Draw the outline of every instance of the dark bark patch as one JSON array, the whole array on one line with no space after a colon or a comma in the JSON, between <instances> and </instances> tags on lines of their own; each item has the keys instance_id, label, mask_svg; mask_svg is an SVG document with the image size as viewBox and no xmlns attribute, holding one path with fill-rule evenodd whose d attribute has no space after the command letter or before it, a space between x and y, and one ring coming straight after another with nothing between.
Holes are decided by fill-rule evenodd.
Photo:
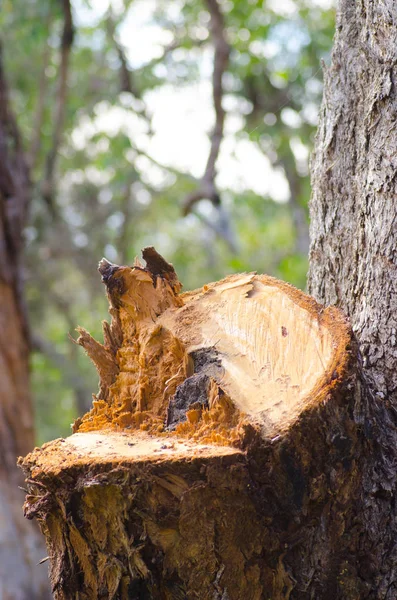
<instances>
[{"instance_id":1,"label":"dark bark patch","mask_svg":"<svg viewBox=\"0 0 397 600\"><path fill-rule=\"evenodd\" d=\"M125 284L123 278L119 277L115 278L114 276L120 268L119 266L112 263L103 258L100 262L98 266L98 270L102 277L102 282L106 285L108 296L114 308L119 308L119 299L125 291Z\"/></svg>"},{"instance_id":2,"label":"dark bark patch","mask_svg":"<svg viewBox=\"0 0 397 600\"><path fill-rule=\"evenodd\" d=\"M188 378L178 387L174 396L170 401L167 412L166 425L167 430L172 431L178 424L187 421L186 414L188 410L195 408L208 408L208 392L210 383L210 379L205 373L198 373Z\"/></svg>"},{"instance_id":3,"label":"dark bark patch","mask_svg":"<svg viewBox=\"0 0 397 600\"><path fill-rule=\"evenodd\" d=\"M154 282L155 282L157 275L167 280L176 293L178 293L182 286L179 281L173 265L169 263L156 251L154 247L145 247L142 251L142 256L146 263L146 271L152 275Z\"/></svg>"},{"instance_id":4,"label":"dark bark patch","mask_svg":"<svg viewBox=\"0 0 397 600\"><path fill-rule=\"evenodd\" d=\"M304 495L307 488L307 483L302 470L292 455L287 450L281 449L281 459L283 464L290 484L292 488L292 496L293 502L298 509L302 509Z\"/></svg>"},{"instance_id":5,"label":"dark bark patch","mask_svg":"<svg viewBox=\"0 0 397 600\"><path fill-rule=\"evenodd\" d=\"M213 372L214 368L217 370L222 370L222 366L220 358L218 352L213 348L203 348L191 353L190 355L194 362L194 369L195 373L205 372L209 370Z\"/></svg>"},{"instance_id":6,"label":"dark bark patch","mask_svg":"<svg viewBox=\"0 0 397 600\"><path fill-rule=\"evenodd\" d=\"M352 440L346 436L341 433L337 433L332 440L333 445L337 451L341 456L342 460L347 458L350 457L352 448Z\"/></svg>"},{"instance_id":7,"label":"dark bark patch","mask_svg":"<svg viewBox=\"0 0 397 600\"><path fill-rule=\"evenodd\" d=\"M214 348L204 348L191 353L190 355L194 363L194 375L188 378L178 387L174 396L170 401L167 413L166 424L166 428L170 431L174 430L177 424L187 421L186 412L195 408L209 408L208 401L208 394L211 377L216 377L217 374L221 374L223 368L218 354ZM219 393L223 394L222 390L219 387Z\"/></svg>"},{"instance_id":8,"label":"dark bark patch","mask_svg":"<svg viewBox=\"0 0 397 600\"><path fill-rule=\"evenodd\" d=\"M84 521L83 514L82 516L81 509L82 504L81 501L81 492L76 492L71 495L70 500L66 508L67 508L68 517L72 519L73 524L79 529L83 527Z\"/></svg>"},{"instance_id":9,"label":"dark bark patch","mask_svg":"<svg viewBox=\"0 0 397 600\"><path fill-rule=\"evenodd\" d=\"M102 280L107 286L115 272L120 268L119 266L109 262L107 259L103 258L102 259L99 263L98 268L98 270L102 277Z\"/></svg>"}]
</instances>

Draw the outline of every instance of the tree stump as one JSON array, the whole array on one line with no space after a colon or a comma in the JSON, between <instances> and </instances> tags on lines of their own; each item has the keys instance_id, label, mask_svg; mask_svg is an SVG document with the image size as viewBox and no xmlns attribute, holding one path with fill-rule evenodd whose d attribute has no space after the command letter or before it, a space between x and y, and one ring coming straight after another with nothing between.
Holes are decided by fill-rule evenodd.
<instances>
[{"instance_id":1,"label":"tree stump","mask_svg":"<svg viewBox=\"0 0 397 600\"><path fill-rule=\"evenodd\" d=\"M342 536L352 518L351 503L361 475L358 463L360 438L354 419L355 405L361 401L356 347L347 321L337 308L324 308L307 295L276 279L253 273L231 276L196 291L180 294L181 286L173 268L151 247L143 251L146 267L136 260L134 267L118 267L102 259L99 268L109 296L111 323L103 323L104 344L97 342L82 328L78 341L96 365L101 382L91 410L74 424L72 436L45 444L20 461L29 487L24 514L37 518L48 545L52 588L55 599L165 599L236 600L249 599L336 598L337 587L345 591L344 599L359 597L351 590L345 562L350 542Z\"/></svg>"}]
</instances>

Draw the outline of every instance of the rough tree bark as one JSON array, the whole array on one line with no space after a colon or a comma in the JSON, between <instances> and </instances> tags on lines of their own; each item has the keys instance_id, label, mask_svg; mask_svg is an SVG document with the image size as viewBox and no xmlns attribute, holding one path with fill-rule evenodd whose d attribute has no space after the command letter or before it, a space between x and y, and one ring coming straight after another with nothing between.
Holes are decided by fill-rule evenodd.
<instances>
[{"instance_id":1,"label":"rough tree bark","mask_svg":"<svg viewBox=\"0 0 397 600\"><path fill-rule=\"evenodd\" d=\"M367 437L368 452L363 471L363 485L357 510L355 534L356 565L361 565L358 576L365 582L365 589L360 598L397 599L397 521L396 517L397 453L397 272L397 130L396 126L397 80L397 4L391 0L341 0L338 7L336 36L331 65L325 72L325 89L315 153L312 162L311 241L309 292L322 303L339 305L349 316L360 348L367 396L360 419Z\"/></svg>"},{"instance_id":2,"label":"rough tree bark","mask_svg":"<svg viewBox=\"0 0 397 600\"><path fill-rule=\"evenodd\" d=\"M32 408L29 387L29 344L21 284L21 256L23 244L22 234L30 195L30 186L28 172L15 122L8 103L7 90L3 72L0 47L0 299L0 387L1 391L0 408L0 597L9 600L43 599L49 595L46 566L37 567L38 561L45 556L45 548L37 528L25 525L19 507L24 494L17 488L24 483L15 465L17 456L28 451L34 445Z\"/></svg>"},{"instance_id":3,"label":"rough tree bark","mask_svg":"<svg viewBox=\"0 0 397 600\"><path fill-rule=\"evenodd\" d=\"M326 308L277 281L249 274L226 280L180 297L173 269L152 252L146 252L147 265L121 268L102 262L100 269L110 297L112 324L104 326L103 346L81 329L79 341L97 365L101 385L92 410L77 423L72 438L51 443L20 461L31 482L25 506L27 517L37 516L46 537L51 559L51 577L55 598L163 598L309 600L393 600L397 597L396 408L396 196L395 134L397 9L391 0L339 1L336 38L331 67L326 71L324 99L313 167L310 291L322 303L339 305L350 317L354 334L336 308Z\"/></svg>"}]
</instances>

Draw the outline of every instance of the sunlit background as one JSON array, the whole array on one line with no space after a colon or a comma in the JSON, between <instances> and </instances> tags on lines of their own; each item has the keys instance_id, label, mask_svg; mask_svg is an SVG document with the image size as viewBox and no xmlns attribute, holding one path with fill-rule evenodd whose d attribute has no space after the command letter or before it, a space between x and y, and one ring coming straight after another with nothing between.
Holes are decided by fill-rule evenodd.
<instances>
[{"instance_id":1,"label":"sunlit background","mask_svg":"<svg viewBox=\"0 0 397 600\"><path fill-rule=\"evenodd\" d=\"M107 317L107 304L96 266L102 255L117 263L130 264L143 246L152 245L174 265L186 290L235 272L256 270L279 277L305 289L308 244L309 158L313 143L322 92L322 61L328 62L334 26L334 2L327 0L219 0L223 37L231 50L223 77L222 107L226 113L214 184L215 196L203 197L186 209L188 198L200 187L211 148L211 133L216 121L213 96L214 45L217 41L211 31L211 2L195 0L78 0L72 1L74 36L69 57L61 50L65 16L60 0L4 0L0 18L6 67L13 105L30 162L35 191L26 236L25 280L33 343L32 376L35 401L38 443L70 433L70 423L91 404L91 393L97 390L97 376L82 350L67 337L80 324L101 340L101 320Z\"/></svg>"}]
</instances>

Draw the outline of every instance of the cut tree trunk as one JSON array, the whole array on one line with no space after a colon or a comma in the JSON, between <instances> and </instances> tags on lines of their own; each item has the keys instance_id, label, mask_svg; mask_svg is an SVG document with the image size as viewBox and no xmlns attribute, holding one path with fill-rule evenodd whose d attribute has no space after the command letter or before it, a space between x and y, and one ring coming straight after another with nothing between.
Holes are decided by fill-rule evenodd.
<instances>
[{"instance_id":1,"label":"cut tree trunk","mask_svg":"<svg viewBox=\"0 0 397 600\"><path fill-rule=\"evenodd\" d=\"M24 482L16 466L17 456L30 450L34 446L33 429L33 418L29 385L29 345L21 282L21 257L23 242L23 230L29 200L30 186L28 171L15 122L8 103L7 90L2 65L0 45L0 299L0 458L0 598L7 600L42 600L49 597L46 566L37 566L38 561L45 556L45 548L38 529L24 520L20 506L23 500L23 493L17 487Z\"/></svg>"},{"instance_id":2,"label":"cut tree trunk","mask_svg":"<svg viewBox=\"0 0 397 600\"><path fill-rule=\"evenodd\" d=\"M232 276L189 293L179 294L181 286L172 267L152 248L144 249L145 268L138 260L133 267L119 267L102 260L99 268L108 293L112 323L103 323L104 343L100 344L81 328L78 341L96 365L101 382L91 411L75 423L73 436L46 444L21 460L30 491L25 503L25 516L37 518L47 541L53 595L58 599L128 598L225 600L314 598L319 599L359 599L361 589L353 586L348 564L353 539L341 541L344 530L353 528L352 502L360 486L362 439L354 418L362 399L356 347L347 321L337 308L325 308L296 289L273 278L252 273Z\"/></svg>"}]
</instances>

